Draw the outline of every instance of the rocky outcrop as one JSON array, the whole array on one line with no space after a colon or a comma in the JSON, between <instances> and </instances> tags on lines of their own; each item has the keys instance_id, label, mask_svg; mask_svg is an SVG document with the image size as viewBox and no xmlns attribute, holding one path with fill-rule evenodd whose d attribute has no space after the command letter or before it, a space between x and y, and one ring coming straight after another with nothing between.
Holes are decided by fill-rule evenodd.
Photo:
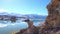
<instances>
[{"instance_id":1,"label":"rocky outcrop","mask_svg":"<svg viewBox=\"0 0 60 34\"><path fill-rule=\"evenodd\" d=\"M40 29L40 34L58 34L60 31L60 0L51 0L51 4L50 2L47 7L48 11L48 15L45 22L45 26L42 26L44 27Z\"/></svg>"},{"instance_id":2,"label":"rocky outcrop","mask_svg":"<svg viewBox=\"0 0 60 34\"><path fill-rule=\"evenodd\" d=\"M33 25L33 22L28 19L29 20L26 20L24 21L28 23L28 28L21 30L19 30L21 31L15 34L39 34L38 28Z\"/></svg>"},{"instance_id":3,"label":"rocky outcrop","mask_svg":"<svg viewBox=\"0 0 60 34\"><path fill-rule=\"evenodd\" d=\"M33 26L33 23L31 21L27 20L26 22L28 23L29 27L26 29L22 30L18 33L16 34L35 34L35 32L38 32L36 34L60 34L60 0L51 0L51 1L48 5L47 7L48 11L48 15L45 22L42 26L37 27Z\"/></svg>"},{"instance_id":4,"label":"rocky outcrop","mask_svg":"<svg viewBox=\"0 0 60 34\"><path fill-rule=\"evenodd\" d=\"M48 11L48 15L46 19L46 26L47 24L49 28L50 27L60 26L60 0L51 0L51 4L50 2L49 5L47 7Z\"/></svg>"}]
</instances>

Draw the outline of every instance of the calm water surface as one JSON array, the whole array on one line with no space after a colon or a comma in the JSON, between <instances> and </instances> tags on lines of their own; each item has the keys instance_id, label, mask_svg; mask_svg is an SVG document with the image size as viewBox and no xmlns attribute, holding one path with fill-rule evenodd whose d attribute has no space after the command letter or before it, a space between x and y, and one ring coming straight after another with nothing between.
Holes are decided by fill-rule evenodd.
<instances>
[{"instance_id":1,"label":"calm water surface","mask_svg":"<svg viewBox=\"0 0 60 34\"><path fill-rule=\"evenodd\" d=\"M22 20L18 20L14 23L9 22L11 21L0 21L0 34L11 34L11 32L18 31L20 30L28 27L28 24L25 22L20 21ZM41 23L45 20L41 20L41 22L37 20L34 20L34 25L37 26L38 26L40 22Z\"/></svg>"}]
</instances>

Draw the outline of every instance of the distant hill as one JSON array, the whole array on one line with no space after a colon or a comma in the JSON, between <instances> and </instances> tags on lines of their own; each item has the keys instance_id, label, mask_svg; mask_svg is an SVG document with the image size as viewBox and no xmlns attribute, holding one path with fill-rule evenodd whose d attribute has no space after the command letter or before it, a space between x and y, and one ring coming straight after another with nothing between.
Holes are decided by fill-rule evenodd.
<instances>
[{"instance_id":1,"label":"distant hill","mask_svg":"<svg viewBox=\"0 0 60 34\"><path fill-rule=\"evenodd\" d=\"M4 13L0 13L0 16L12 17L13 16L17 18L21 17L25 17L31 19L45 19L46 17L46 15L42 15L32 14L26 14L24 15L20 14L10 13L2 12Z\"/></svg>"},{"instance_id":2,"label":"distant hill","mask_svg":"<svg viewBox=\"0 0 60 34\"><path fill-rule=\"evenodd\" d=\"M43 20L44 21L45 20L47 16L46 15L42 15L32 14L25 14L25 15L12 13L11 14L7 13L3 12L5 13L0 13L0 19L3 18L5 20L9 20L13 17L16 17L16 19L20 19L18 18L25 19L23 18L27 19L31 19L35 21L39 21L38 20L42 21Z\"/></svg>"},{"instance_id":3,"label":"distant hill","mask_svg":"<svg viewBox=\"0 0 60 34\"><path fill-rule=\"evenodd\" d=\"M45 19L46 17L46 16L34 14L29 14L25 15L22 16L24 16L31 19Z\"/></svg>"}]
</instances>

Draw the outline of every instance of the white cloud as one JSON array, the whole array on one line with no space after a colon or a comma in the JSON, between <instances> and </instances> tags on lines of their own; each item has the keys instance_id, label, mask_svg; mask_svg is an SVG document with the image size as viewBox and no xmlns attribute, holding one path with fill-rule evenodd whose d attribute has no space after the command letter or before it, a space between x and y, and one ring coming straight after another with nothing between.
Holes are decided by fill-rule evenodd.
<instances>
[{"instance_id":1,"label":"white cloud","mask_svg":"<svg viewBox=\"0 0 60 34\"><path fill-rule=\"evenodd\" d=\"M0 9L0 12L8 12L8 10L4 9Z\"/></svg>"}]
</instances>

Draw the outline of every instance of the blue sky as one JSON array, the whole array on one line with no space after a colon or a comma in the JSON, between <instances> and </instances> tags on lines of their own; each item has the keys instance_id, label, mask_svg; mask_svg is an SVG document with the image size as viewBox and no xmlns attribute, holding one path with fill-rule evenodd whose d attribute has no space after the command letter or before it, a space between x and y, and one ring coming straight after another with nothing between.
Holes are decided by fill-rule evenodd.
<instances>
[{"instance_id":1,"label":"blue sky","mask_svg":"<svg viewBox=\"0 0 60 34\"><path fill-rule=\"evenodd\" d=\"M4 12L13 13L26 14L36 14L43 15L47 15L48 13L46 7L46 5L51 1L49 0L0 0L0 12Z\"/></svg>"}]
</instances>

